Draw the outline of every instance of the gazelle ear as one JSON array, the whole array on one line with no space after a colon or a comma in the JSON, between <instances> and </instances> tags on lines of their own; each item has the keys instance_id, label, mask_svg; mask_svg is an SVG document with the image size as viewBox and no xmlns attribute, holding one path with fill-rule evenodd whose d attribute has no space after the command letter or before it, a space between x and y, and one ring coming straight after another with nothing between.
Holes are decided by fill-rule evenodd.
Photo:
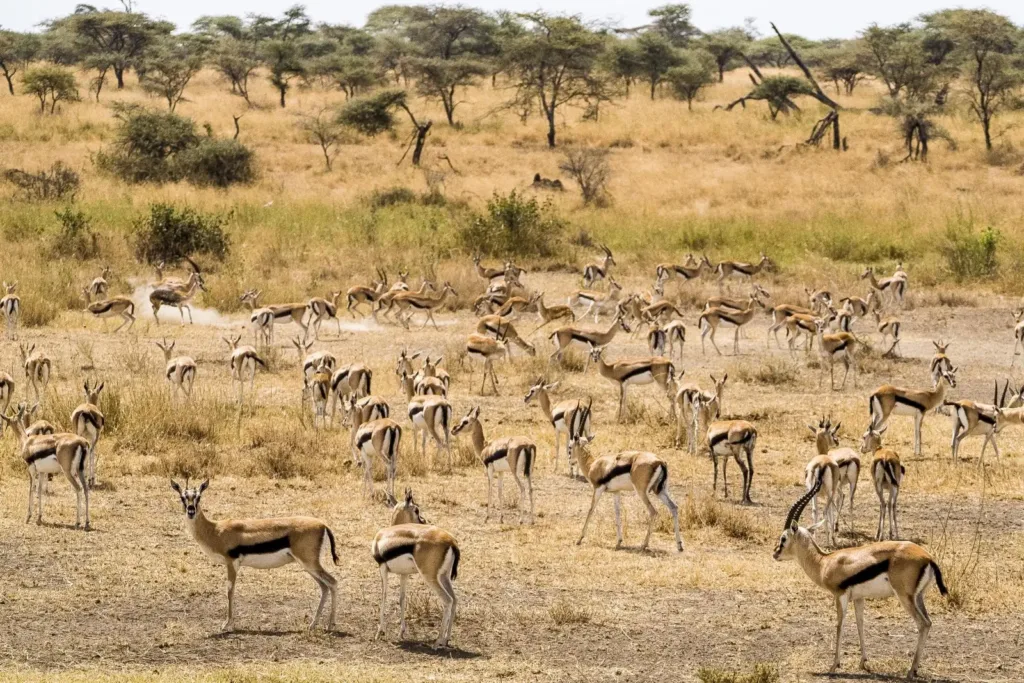
<instances>
[{"instance_id":1,"label":"gazelle ear","mask_svg":"<svg viewBox=\"0 0 1024 683\"><path fill-rule=\"evenodd\" d=\"M813 425L808 424L807 427L812 433L816 434L818 428Z\"/></svg>"},{"instance_id":2,"label":"gazelle ear","mask_svg":"<svg viewBox=\"0 0 1024 683\"><path fill-rule=\"evenodd\" d=\"M809 531L813 531L822 526L827 520L824 516L823 518L816 523L806 528Z\"/></svg>"},{"instance_id":3,"label":"gazelle ear","mask_svg":"<svg viewBox=\"0 0 1024 683\"><path fill-rule=\"evenodd\" d=\"M177 492L180 497L182 494L182 490L180 486L177 482L172 479L171 478L170 482L172 489Z\"/></svg>"},{"instance_id":4,"label":"gazelle ear","mask_svg":"<svg viewBox=\"0 0 1024 683\"><path fill-rule=\"evenodd\" d=\"M547 391L552 391L556 389L559 385L561 381L556 381L556 382L546 385L545 384L543 388Z\"/></svg>"},{"instance_id":5,"label":"gazelle ear","mask_svg":"<svg viewBox=\"0 0 1024 683\"><path fill-rule=\"evenodd\" d=\"M882 427L879 429L875 431L880 435L884 434L887 430L888 428L888 424L887 424Z\"/></svg>"},{"instance_id":6,"label":"gazelle ear","mask_svg":"<svg viewBox=\"0 0 1024 683\"><path fill-rule=\"evenodd\" d=\"M99 385L94 388L94 393L100 393L103 389L105 384L106 383L101 381Z\"/></svg>"},{"instance_id":7,"label":"gazelle ear","mask_svg":"<svg viewBox=\"0 0 1024 683\"><path fill-rule=\"evenodd\" d=\"M198 490L198 492L200 495L207 489L210 482L208 478L200 486Z\"/></svg>"}]
</instances>

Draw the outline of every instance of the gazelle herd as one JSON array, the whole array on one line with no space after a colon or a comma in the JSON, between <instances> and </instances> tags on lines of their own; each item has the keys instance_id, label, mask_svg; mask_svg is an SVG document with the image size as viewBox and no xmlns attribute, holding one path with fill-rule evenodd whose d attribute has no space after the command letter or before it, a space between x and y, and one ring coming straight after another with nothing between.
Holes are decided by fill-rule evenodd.
<instances>
[{"instance_id":1,"label":"gazelle herd","mask_svg":"<svg viewBox=\"0 0 1024 683\"><path fill-rule=\"evenodd\" d=\"M657 266L651 291L630 293L611 275L618 266L611 250L602 244L600 258L583 269L580 287L559 304L551 294L529 289L522 278L528 272L511 261L491 268L474 256L472 268L487 288L471 305L480 315L464 344L465 356L482 374L478 394L499 396L511 383L497 377L522 356L535 356L540 343L552 344L551 354L536 361L562 373L570 348L585 350L585 367L617 392L616 422L629 419L628 387L654 383L667 401L667 421L675 421L675 448L704 453L711 462L711 494L717 494L719 468L726 499L728 460L735 460L742 477L738 502L753 505L755 461L769 435L765 426L726 411L727 373L702 386L685 369L686 310L665 296L665 284L674 280L680 288L706 276L721 287L740 279L743 295L720 292L694 314L704 355L706 340L721 355L715 336L720 327L733 328L732 354L739 355L745 327L758 316L769 316L767 345L784 330L789 353L817 348L821 387L827 369L832 391L845 391L849 373L856 388L867 343L863 320L871 321L892 355L899 350L902 325L898 315L909 287L905 270L879 281L870 267L861 274L871 287L864 295L835 298L826 289L807 290L803 300L778 304L755 278L778 268L764 253L757 262L724 261L714 265L706 255ZM228 372L240 406L257 403L257 375L268 366L276 326L293 324L301 333L290 341L298 353L302 405L318 431L335 428L339 404L354 465L361 467L365 497L374 500L374 465L383 464L390 522L371 542L382 584L378 637L385 634L388 575L400 575L400 634L405 637L406 577L418 573L443 604L438 647L449 644L458 601L454 588L461 561L460 545L448 531L427 523L408 488L402 501L395 498L400 457L410 448L453 468L453 442L464 438L487 478L486 519L505 515L503 483L507 475L518 489L519 523L535 523L534 486L543 467L534 435L486 434L480 403L465 400L477 384L472 374L459 396L440 355L402 348L393 373L408 410L393 412L386 397L373 393L374 369L354 358L345 364L339 351L314 348L329 336L322 323L335 320L339 342L344 339L341 316L369 317L405 336L414 315L440 331L436 318L459 294L450 282L438 282L432 271L414 287L404 271L393 284L379 267L376 280L296 303L261 305L261 289L245 290L239 301L249 308L250 346L233 330L225 336ZM942 574L932 555L914 543L900 541L897 501L909 467L882 441L893 415L914 418L914 456L921 456L924 416L948 408L953 420L952 459L967 436L982 435L999 456L996 438L1003 426L1024 423L1024 387L997 386L992 404L946 398L957 385L957 368L946 355L950 343L939 340L930 364L931 386L881 385L867 396L869 415L859 450L840 446L840 424L823 415L810 428L816 445L800 475L805 491L789 511L774 559L795 559L814 583L833 594L838 619L835 667L846 606L853 600L864 663L863 600L896 596L918 626L919 639L910 674L917 672L931 623L921 596L933 582L945 594ZM641 550L649 548L658 517L656 498L671 514L675 550L684 550L668 459L645 448L600 454L591 450L601 442L593 396L555 396L562 382L537 373L522 401L537 406L554 439L550 470L585 480L592 495L577 543L582 543L603 492L614 496L617 549L624 544L620 497L634 492L649 515ZM102 381L84 382L85 401L71 414L72 434L28 424L37 404L44 407L52 361L35 343L19 346L28 397L11 412L16 379L0 372L0 415L19 441L30 484L28 516L42 520L44 478L63 473L77 495L76 522L90 528L89 497L96 480L97 450L104 428ZM227 631L234 627L233 590L240 567L271 569L297 562L322 591L311 628L323 619L328 630L334 626L337 580L320 561L326 549L337 564L336 536L323 520L305 517L210 521L200 505L208 485L171 484L183 506L186 527L205 552L225 565L228 579ZM870 459L867 468L880 504L874 543L823 552L814 532L824 525L823 543L834 547L843 524L850 529L862 457ZM164 375L178 410L189 410L200 375L194 358L175 354L176 341L156 340L166 363ZM158 325L160 307L176 306L183 325L191 300L208 289L198 266L193 263L186 280L160 278L148 296ZM96 317L121 316L126 332L136 321L133 298L110 295L112 274L107 268L82 290L87 312ZM16 339L21 304L16 283L7 286L1 303L9 339ZM621 335L635 335L646 327L650 355L631 358L613 350ZM1024 345L1024 309L1016 313L1014 357ZM801 512L811 504L813 525L799 527ZM525 319L535 314L539 325L524 335Z\"/></svg>"}]
</instances>

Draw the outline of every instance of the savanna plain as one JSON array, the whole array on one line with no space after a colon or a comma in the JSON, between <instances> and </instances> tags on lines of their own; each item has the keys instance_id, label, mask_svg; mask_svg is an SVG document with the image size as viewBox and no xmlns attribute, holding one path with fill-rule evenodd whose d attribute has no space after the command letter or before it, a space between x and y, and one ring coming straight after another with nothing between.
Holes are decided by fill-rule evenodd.
<instances>
[{"instance_id":1,"label":"savanna plain","mask_svg":"<svg viewBox=\"0 0 1024 683\"><path fill-rule=\"evenodd\" d=\"M560 177L561 148L547 149L543 122L504 110L502 80L468 89L456 130L429 101L417 105L435 118L421 169L397 164L409 133L343 140L332 172L295 126L295 112L312 111L342 96L319 88L296 88L282 111L265 79L254 80L250 109L209 69L197 74L177 112L229 138L240 113L240 139L257 152L261 174L252 184L223 191L179 183L127 185L96 170L91 159L114 137L115 121L106 102L85 101L43 117L31 97L0 96L0 158L7 167L39 170L59 160L82 174L76 207L89 216L99 253L88 259L53 256L59 204L28 202L7 186L0 188L0 276L18 282L23 311L18 341L0 342L0 363L17 381L15 402L28 399L18 342L44 349L54 364L42 415L64 429L85 380L106 382L101 407L106 417L89 533L72 527L75 499L62 477L53 478L44 525L25 524L26 470L11 432L0 441L0 677L15 680L347 680L728 680L760 670L765 680L887 680L905 675L917 632L897 601L869 604L865 625L871 673L857 671L856 627L847 619L841 671L828 674L834 640L833 601L794 564L771 560L788 507L804 492L804 466L816 450L807 426L825 415L842 422L841 444L857 447L869 420L868 394L881 383L928 388L932 340L946 340L959 382L950 397L990 401L993 382L1024 383L1019 364L1011 369L1024 242L1019 232L1024 177L1013 159L1022 114L1008 111L997 158L985 151L977 124L962 113L942 116L958 147L935 146L927 163L897 163L905 153L892 119L871 112L882 92L872 80L839 97L848 151L799 146L825 109L809 102L799 113L773 120L759 106L713 111L749 91L747 71L736 68L705 92L692 111L671 98L648 99L642 89L602 107L599 121L581 121L578 108L561 113L559 146L609 149L609 201L584 207L570 180L563 194L531 189L532 176ZM775 303L806 303L805 288L827 288L835 297L867 295L866 266L888 275L900 261L909 274L900 357L889 357L869 317L853 328L866 346L845 389L831 392L816 355L765 344L769 317L758 313L732 356L731 331L717 338L726 355L701 352L697 318L705 300L722 292L745 298L748 284L669 281L664 294L683 308L688 340L676 374L703 385L728 372L723 414L758 426L752 506L739 505L735 464L728 499L712 489L712 461L676 447L667 397L652 386L631 389L625 419L616 422L617 390L578 354L562 365L549 363L551 325L528 337L538 352L495 363L500 395L480 395L481 367L465 354L465 340L477 325L469 303L486 289L457 230L493 196L514 190L547 205L568 226L555 254L521 260L524 285L559 303L581 286L580 272L606 244L616 256L615 277L627 293L651 289L657 262L681 262L685 254L755 262L764 251L777 267L756 277ZM441 606L417 578L410 580L408 639L397 639L397 598L391 590L388 637L375 641L380 585L369 542L391 516L380 496L367 501L344 427L313 429L291 325L278 327L244 409L237 409L222 336L252 337L241 293L260 287L264 304L303 300L371 281L378 266L393 275L408 269L413 288L426 276L449 281L457 293L424 330L349 316L325 323L315 347L374 370L373 388L404 427L406 399L393 369L402 349L444 357L456 420L479 405L487 437L523 434L538 442L535 524L517 524L516 489L506 481L504 521L485 520L486 477L466 437L454 437L454 461L414 454L408 429L398 461L397 489L412 488L426 518L455 535L463 552L455 586L460 600L450 648L432 649ZM968 438L956 463L949 453L950 416L931 414L923 422L923 455L914 456L911 420L894 416L885 439L908 468L899 499L902 537L927 546L943 569L951 597L927 593L934 624L921 673L934 681L1024 680L1024 433L1010 426L1000 435L1000 457ZM202 504L210 518L309 515L324 519L337 536L339 596L336 630L307 632L317 590L301 570L242 570L236 594L237 630L222 634L226 574L191 539L169 478L212 479ZM582 546L575 545L590 501L590 486L553 465L554 433L538 407L523 403L529 387L542 377L558 383L557 398L593 397L597 453L648 449L666 460L686 549L677 554L663 508L648 552L637 552L647 516L635 497L624 496L626 546L616 551L611 500L605 496ZM154 201L222 214L232 249L224 261L198 257L207 290L192 301L194 324L181 325L173 308L154 322L146 292L154 271L135 257L132 227ZM990 225L1000 232L996 267L982 279L955 277L949 268L951 241ZM134 297L138 322L125 333L83 311L81 289L109 265L110 293ZM852 516L840 526L839 547L872 541L879 509L865 467ZM197 362L196 391L191 401L175 400L164 378L163 338ZM649 355L645 335L620 334L606 352L612 358ZM396 186L445 199L393 204L373 201ZM106 97L159 108L129 75L126 88ZM524 336L540 323L528 310L514 323Z\"/></svg>"}]
</instances>

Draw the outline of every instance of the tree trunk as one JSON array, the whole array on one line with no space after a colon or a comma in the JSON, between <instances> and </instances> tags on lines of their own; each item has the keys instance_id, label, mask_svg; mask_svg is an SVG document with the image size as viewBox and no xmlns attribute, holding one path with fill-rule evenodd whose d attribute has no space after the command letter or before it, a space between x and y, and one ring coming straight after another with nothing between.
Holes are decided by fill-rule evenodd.
<instances>
[{"instance_id":1,"label":"tree trunk","mask_svg":"<svg viewBox=\"0 0 1024 683\"><path fill-rule=\"evenodd\" d=\"M15 94L13 83L13 75L5 71L4 75L7 82L10 94L13 95Z\"/></svg>"},{"instance_id":2,"label":"tree trunk","mask_svg":"<svg viewBox=\"0 0 1024 683\"><path fill-rule=\"evenodd\" d=\"M688 107L688 111L691 112L692 112L692 104L693 98L689 98L687 99Z\"/></svg>"},{"instance_id":3,"label":"tree trunk","mask_svg":"<svg viewBox=\"0 0 1024 683\"><path fill-rule=\"evenodd\" d=\"M841 149L841 144L840 127L838 111L833 110L835 114L833 124L833 149L837 151Z\"/></svg>"},{"instance_id":4,"label":"tree trunk","mask_svg":"<svg viewBox=\"0 0 1024 683\"><path fill-rule=\"evenodd\" d=\"M424 124L417 126L417 131L414 151L412 157L412 165L416 167L420 166L420 161L426 138L432 125L432 122L428 121Z\"/></svg>"},{"instance_id":5,"label":"tree trunk","mask_svg":"<svg viewBox=\"0 0 1024 683\"><path fill-rule=\"evenodd\" d=\"M124 89L124 67L113 66L114 70L117 84L117 89Z\"/></svg>"},{"instance_id":6,"label":"tree trunk","mask_svg":"<svg viewBox=\"0 0 1024 683\"><path fill-rule=\"evenodd\" d=\"M549 130L548 128L547 139L549 148L555 148L556 144L556 133L555 112L553 108L547 115Z\"/></svg>"},{"instance_id":7,"label":"tree trunk","mask_svg":"<svg viewBox=\"0 0 1024 683\"><path fill-rule=\"evenodd\" d=\"M650 83L650 97L652 101L655 100L657 81L652 79Z\"/></svg>"},{"instance_id":8,"label":"tree trunk","mask_svg":"<svg viewBox=\"0 0 1024 683\"><path fill-rule=\"evenodd\" d=\"M720 83L724 82L724 70L725 64L723 63L719 63L718 66L719 81Z\"/></svg>"},{"instance_id":9,"label":"tree trunk","mask_svg":"<svg viewBox=\"0 0 1024 683\"><path fill-rule=\"evenodd\" d=\"M279 95L280 95L279 99L280 107L283 108L286 106L286 101L285 96L287 88L280 85L279 90Z\"/></svg>"},{"instance_id":10,"label":"tree trunk","mask_svg":"<svg viewBox=\"0 0 1024 683\"><path fill-rule=\"evenodd\" d=\"M993 147L990 128L991 124L991 115L987 114L983 114L981 121L983 129L986 148L987 151L991 151Z\"/></svg>"}]
</instances>

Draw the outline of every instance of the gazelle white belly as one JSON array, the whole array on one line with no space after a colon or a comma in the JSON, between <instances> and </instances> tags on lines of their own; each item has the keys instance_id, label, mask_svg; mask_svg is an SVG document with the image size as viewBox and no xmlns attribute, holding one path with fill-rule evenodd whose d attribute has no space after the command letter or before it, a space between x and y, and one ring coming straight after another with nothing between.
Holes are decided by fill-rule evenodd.
<instances>
[{"instance_id":1,"label":"gazelle white belly","mask_svg":"<svg viewBox=\"0 0 1024 683\"><path fill-rule=\"evenodd\" d=\"M32 465L36 475L45 474L58 474L62 472L60 465L55 455L52 455L47 457L36 460Z\"/></svg>"},{"instance_id":2,"label":"gazelle white belly","mask_svg":"<svg viewBox=\"0 0 1024 683\"><path fill-rule=\"evenodd\" d=\"M622 383L626 385L642 385L651 383L654 381L654 377L652 373L648 371L630 377Z\"/></svg>"},{"instance_id":3,"label":"gazelle white belly","mask_svg":"<svg viewBox=\"0 0 1024 683\"><path fill-rule=\"evenodd\" d=\"M610 480L606 485L606 491L613 493L617 493L634 489L633 486L632 480L629 474L625 473L626 474L619 475Z\"/></svg>"},{"instance_id":4,"label":"gazelle white belly","mask_svg":"<svg viewBox=\"0 0 1024 683\"><path fill-rule=\"evenodd\" d=\"M904 404L896 403L892 411L892 414L908 416L914 416L920 413L916 408L909 406Z\"/></svg>"},{"instance_id":5,"label":"gazelle white belly","mask_svg":"<svg viewBox=\"0 0 1024 683\"><path fill-rule=\"evenodd\" d=\"M850 589L849 595L851 599L881 599L891 597L894 593L887 573L884 573L871 580L855 586Z\"/></svg>"},{"instance_id":6,"label":"gazelle white belly","mask_svg":"<svg viewBox=\"0 0 1024 683\"><path fill-rule=\"evenodd\" d=\"M489 465L494 473L499 473L510 472L511 470L507 456L503 458L493 461Z\"/></svg>"},{"instance_id":7,"label":"gazelle white belly","mask_svg":"<svg viewBox=\"0 0 1024 683\"><path fill-rule=\"evenodd\" d=\"M402 575L408 575L417 573L418 571L412 554L403 554L387 562L386 564L388 571L394 573Z\"/></svg>"},{"instance_id":8,"label":"gazelle white belly","mask_svg":"<svg viewBox=\"0 0 1024 683\"><path fill-rule=\"evenodd\" d=\"M294 560L290 550L288 548L270 553L264 553L240 556L239 561L241 566L246 566L261 569L274 569L288 564Z\"/></svg>"}]
</instances>

